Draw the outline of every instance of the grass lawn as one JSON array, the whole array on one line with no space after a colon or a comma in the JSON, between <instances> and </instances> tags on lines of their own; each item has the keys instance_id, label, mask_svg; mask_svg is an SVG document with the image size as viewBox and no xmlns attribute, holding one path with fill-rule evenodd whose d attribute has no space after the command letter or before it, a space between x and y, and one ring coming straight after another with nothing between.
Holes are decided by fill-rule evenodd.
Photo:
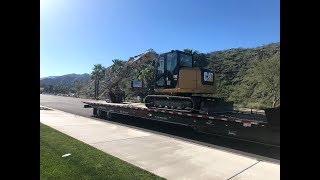
<instances>
[{"instance_id":1,"label":"grass lawn","mask_svg":"<svg viewBox=\"0 0 320 180\"><path fill-rule=\"evenodd\" d=\"M83 179L125 179L164 179L142 169L101 151L84 143L51 128L41 123L40 124L40 179L74 179L78 180ZM71 156L65 157L63 159L62 155L66 154L71 152Z\"/></svg>"}]
</instances>

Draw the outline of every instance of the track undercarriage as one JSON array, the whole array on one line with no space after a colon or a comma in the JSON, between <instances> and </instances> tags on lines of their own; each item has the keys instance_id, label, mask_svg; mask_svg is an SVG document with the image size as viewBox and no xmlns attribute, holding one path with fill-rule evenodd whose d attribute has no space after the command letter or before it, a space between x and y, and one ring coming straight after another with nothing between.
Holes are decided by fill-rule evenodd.
<instances>
[{"instance_id":1,"label":"track undercarriage","mask_svg":"<svg viewBox=\"0 0 320 180\"><path fill-rule=\"evenodd\" d=\"M161 108L173 110L177 111L192 112L197 112L203 114L213 114L229 112L233 111L233 102L227 102L219 98L218 98L195 96L186 97L182 96L160 95L148 95L145 99L145 101L146 107L151 108Z\"/></svg>"}]
</instances>

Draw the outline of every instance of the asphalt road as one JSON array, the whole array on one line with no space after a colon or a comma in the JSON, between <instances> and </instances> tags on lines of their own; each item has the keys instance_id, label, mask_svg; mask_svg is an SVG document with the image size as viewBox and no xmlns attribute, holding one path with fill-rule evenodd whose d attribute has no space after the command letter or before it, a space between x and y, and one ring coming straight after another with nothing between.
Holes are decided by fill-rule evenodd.
<instances>
[{"instance_id":1,"label":"asphalt road","mask_svg":"<svg viewBox=\"0 0 320 180\"><path fill-rule=\"evenodd\" d=\"M92 116L92 108L83 108L83 103L81 102L89 99L82 99L78 98L57 96L49 95L40 95L40 104L44 106L50 107L56 109L66 112L82 116L109 122L123 125L128 126L146 131L150 131L154 133L157 133L195 143L207 146L226 150L263 160L278 163L280 163L280 148L261 145L248 142L241 141L217 136L204 134L195 132L191 129L184 126L175 125L166 123L147 120L139 118L129 118L126 116L122 116L120 115L113 118L112 120L108 119L99 119Z\"/></svg>"},{"instance_id":2,"label":"asphalt road","mask_svg":"<svg viewBox=\"0 0 320 180\"><path fill-rule=\"evenodd\" d=\"M90 108L83 108L83 106L84 104L81 102L89 99L84 99L69 97L58 96L50 95L40 95L40 104L44 106L50 107L56 109L70 113L80 115L86 117L91 117L92 113L92 109Z\"/></svg>"}]
</instances>

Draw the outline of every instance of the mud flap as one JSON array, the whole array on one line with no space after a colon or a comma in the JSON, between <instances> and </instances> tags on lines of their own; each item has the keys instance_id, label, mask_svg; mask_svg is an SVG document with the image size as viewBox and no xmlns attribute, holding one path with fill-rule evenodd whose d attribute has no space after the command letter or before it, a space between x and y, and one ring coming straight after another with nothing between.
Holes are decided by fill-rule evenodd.
<instances>
[{"instance_id":1,"label":"mud flap","mask_svg":"<svg viewBox=\"0 0 320 180\"><path fill-rule=\"evenodd\" d=\"M280 106L279 106L275 108L270 108L264 109L268 123L272 127L280 127Z\"/></svg>"}]
</instances>

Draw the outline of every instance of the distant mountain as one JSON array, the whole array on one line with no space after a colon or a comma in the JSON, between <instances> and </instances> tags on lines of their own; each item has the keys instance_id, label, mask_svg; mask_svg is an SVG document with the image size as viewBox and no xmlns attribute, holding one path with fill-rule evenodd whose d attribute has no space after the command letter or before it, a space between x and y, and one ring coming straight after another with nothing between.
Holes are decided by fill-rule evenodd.
<instances>
[{"instance_id":1,"label":"distant mountain","mask_svg":"<svg viewBox=\"0 0 320 180\"><path fill-rule=\"evenodd\" d=\"M86 73L84 74L70 74L59 76L52 76L40 78L40 87L47 85L62 85L69 88L75 86L73 85L74 81L79 80L82 84L86 84L88 83L90 79L90 75Z\"/></svg>"},{"instance_id":2,"label":"distant mountain","mask_svg":"<svg viewBox=\"0 0 320 180\"><path fill-rule=\"evenodd\" d=\"M49 77L44 77L40 78L40 80L47 79L51 79L59 76L47 76Z\"/></svg>"}]
</instances>

